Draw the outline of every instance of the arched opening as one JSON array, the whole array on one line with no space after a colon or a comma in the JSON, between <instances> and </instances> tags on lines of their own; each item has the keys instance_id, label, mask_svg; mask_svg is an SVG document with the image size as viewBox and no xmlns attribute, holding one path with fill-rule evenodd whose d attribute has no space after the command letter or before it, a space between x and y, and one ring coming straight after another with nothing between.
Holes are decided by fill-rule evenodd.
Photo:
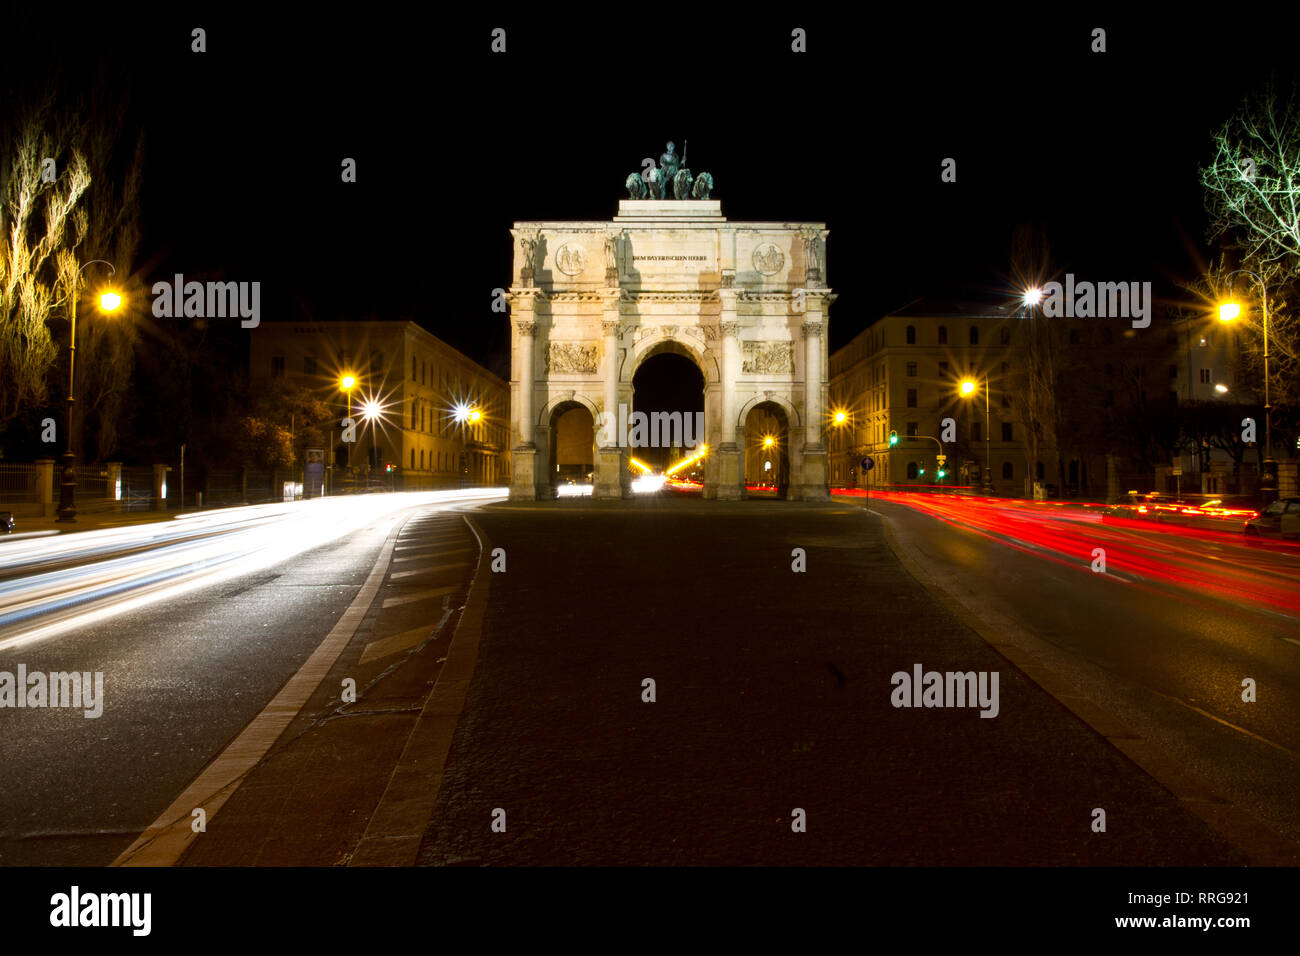
<instances>
[{"instance_id":1,"label":"arched opening","mask_svg":"<svg viewBox=\"0 0 1300 956\"><path fill-rule=\"evenodd\" d=\"M665 474L686 459L693 458L704 441L704 376L692 357L674 343L664 343L660 350L643 360L633 376L633 402L627 425L627 443L630 455L657 473ZM703 460L677 469L672 477L686 479L693 475L703 478Z\"/></svg>"},{"instance_id":2,"label":"arched opening","mask_svg":"<svg viewBox=\"0 0 1300 956\"><path fill-rule=\"evenodd\" d=\"M762 401L751 409L745 419L745 453L744 470L747 495L753 497L790 498L790 439L788 415L778 403Z\"/></svg>"},{"instance_id":3,"label":"arched opening","mask_svg":"<svg viewBox=\"0 0 1300 956\"><path fill-rule=\"evenodd\" d=\"M595 422L589 409L578 401L560 403L552 410L549 423L551 439L548 471L552 487L557 488L562 485L590 485L593 481L595 462Z\"/></svg>"}]
</instances>

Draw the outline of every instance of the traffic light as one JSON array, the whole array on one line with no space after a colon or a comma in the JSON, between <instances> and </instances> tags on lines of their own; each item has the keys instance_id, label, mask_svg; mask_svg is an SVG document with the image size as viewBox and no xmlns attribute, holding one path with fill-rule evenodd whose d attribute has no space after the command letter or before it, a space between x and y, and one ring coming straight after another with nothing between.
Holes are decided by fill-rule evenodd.
<instances>
[{"instance_id":1,"label":"traffic light","mask_svg":"<svg viewBox=\"0 0 1300 956\"><path fill-rule=\"evenodd\" d=\"M898 435L896 430L891 430L889 434L889 446L892 447L896 446L898 443Z\"/></svg>"},{"instance_id":2,"label":"traffic light","mask_svg":"<svg viewBox=\"0 0 1300 956\"><path fill-rule=\"evenodd\" d=\"M946 476L946 472L943 468L939 468L937 472L937 477L941 479Z\"/></svg>"},{"instance_id":3,"label":"traffic light","mask_svg":"<svg viewBox=\"0 0 1300 956\"><path fill-rule=\"evenodd\" d=\"M394 465L390 462L386 464L385 473L392 473L394 469Z\"/></svg>"},{"instance_id":4,"label":"traffic light","mask_svg":"<svg viewBox=\"0 0 1300 956\"><path fill-rule=\"evenodd\" d=\"M921 467L918 471L919 476L924 476L925 474L925 469Z\"/></svg>"}]
</instances>

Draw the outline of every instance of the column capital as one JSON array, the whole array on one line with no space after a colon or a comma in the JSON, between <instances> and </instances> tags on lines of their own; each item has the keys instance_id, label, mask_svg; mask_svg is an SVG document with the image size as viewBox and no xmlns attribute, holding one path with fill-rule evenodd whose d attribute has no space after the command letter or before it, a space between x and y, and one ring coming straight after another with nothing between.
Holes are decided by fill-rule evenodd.
<instances>
[{"instance_id":1,"label":"column capital","mask_svg":"<svg viewBox=\"0 0 1300 956\"><path fill-rule=\"evenodd\" d=\"M515 326L516 330L520 336L527 337L532 337L535 332L537 324L535 320L515 320Z\"/></svg>"},{"instance_id":2,"label":"column capital","mask_svg":"<svg viewBox=\"0 0 1300 956\"><path fill-rule=\"evenodd\" d=\"M605 336L616 335L620 332L621 323L620 319L604 319L600 325Z\"/></svg>"},{"instance_id":3,"label":"column capital","mask_svg":"<svg viewBox=\"0 0 1300 956\"><path fill-rule=\"evenodd\" d=\"M733 320L724 320L719 323L719 327L721 334L725 337L732 338L738 335L741 328L741 322Z\"/></svg>"},{"instance_id":4,"label":"column capital","mask_svg":"<svg viewBox=\"0 0 1300 956\"><path fill-rule=\"evenodd\" d=\"M817 338L823 335L825 328L825 323L820 321L804 321L801 326L801 330L805 338Z\"/></svg>"}]
</instances>

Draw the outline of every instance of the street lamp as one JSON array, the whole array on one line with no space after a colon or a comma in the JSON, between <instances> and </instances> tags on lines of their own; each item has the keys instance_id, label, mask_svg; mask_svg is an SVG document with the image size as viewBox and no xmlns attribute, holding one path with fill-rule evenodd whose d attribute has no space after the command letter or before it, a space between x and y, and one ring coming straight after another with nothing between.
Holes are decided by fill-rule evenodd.
<instances>
[{"instance_id":1,"label":"street lamp","mask_svg":"<svg viewBox=\"0 0 1300 956\"><path fill-rule=\"evenodd\" d=\"M363 421L367 423L370 440L367 461L367 469L378 467L375 455L375 445L374 434L375 422L383 416L383 405L373 397L367 399L362 403L360 411ZM369 474L367 474L367 488L369 488Z\"/></svg>"},{"instance_id":2,"label":"street lamp","mask_svg":"<svg viewBox=\"0 0 1300 956\"><path fill-rule=\"evenodd\" d=\"M1231 271L1226 278L1230 280L1235 275L1239 273L1249 275L1260 284L1263 321L1264 367L1264 388L1266 427L1265 458L1259 487L1262 503L1266 506L1272 502L1277 491L1276 463L1273 459L1271 445L1271 406L1269 394L1269 346L1268 331L1269 321L1267 288L1261 277L1252 271L1243 268ZM1219 320L1226 323L1236 320L1241 314L1240 305L1234 301L1228 301L1219 306Z\"/></svg>"},{"instance_id":3,"label":"street lamp","mask_svg":"<svg viewBox=\"0 0 1300 956\"><path fill-rule=\"evenodd\" d=\"M461 402L454 407L454 418L459 423L462 440L461 465L460 471L462 488L464 484L466 475L469 469L467 451L467 434L466 425L473 425L479 423L483 417L482 411L475 405Z\"/></svg>"},{"instance_id":4,"label":"street lamp","mask_svg":"<svg viewBox=\"0 0 1300 956\"><path fill-rule=\"evenodd\" d=\"M94 263L103 263L109 267L111 275L115 275L115 267L106 260L97 259L88 261L80 267L73 278L71 292L69 363L69 381L67 401L67 449L64 454L57 522L76 522L75 494L76 482L73 437L73 417L75 374L76 310L77 309L78 289L84 269ZM114 311L120 307L122 299L115 291L105 291L99 298L99 308L106 313Z\"/></svg>"},{"instance_id":5,"label":"street lamp","mask_svg":"<svg viewBox=\"0 0 1300 956\"><path fill-rule=\"evenodd\" d=\"M984 427L985 451L985 460L983 489L986 494L991 494L993 490L991 474L991 444L988 378L986 374L983 380L983 389L985 400L985 423ZM967 378L960 383L960 390L963 397L968 397L974 394L979 386L975 380Z\"/></svg>"}]
</instances>

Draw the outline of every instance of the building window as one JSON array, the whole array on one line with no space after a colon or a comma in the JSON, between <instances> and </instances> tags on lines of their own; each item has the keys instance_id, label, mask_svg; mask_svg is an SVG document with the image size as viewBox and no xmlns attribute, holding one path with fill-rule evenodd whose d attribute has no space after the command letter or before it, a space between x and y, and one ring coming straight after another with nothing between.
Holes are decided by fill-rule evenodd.
<instances>
[{"instance_id":1,"label":"building window","mask_svg":"<svg viewBox=\"0 0 1300 956\"><path fill-rule=\"evenodd\" d=\"M938 342L940 345L944 345L948 343L947 327L941 325L938 329Z\"/></svg>"},{"instance_id":2,"label":"building window","mask_svg":"<svg viewBox=\"0 0 1300 956\"><path fill-rule=\"evenodd\" d=\"M383 371L383 361L384 357L382 352L376 350L371 352L370 357L370 370L373 375L378 376Z\"/></svg>"},{"instance_id":3,"label":"building window","mask_svg":"<svg viewBox=\"0 0 1300 956\"><path fill-rule=\"evenodd\" d=\"M413 402L411 410L411 429L417 429L418 425L419 417L417 413L417 404Z\"/></svg>"},{"instance_id":4,"label":"building window","mask_svg":"<svg viewBox=\"0 0 1300 956\"><path fill-rule=\"evenodd\" d=\"M918 477L918 464L913 461L909 461L907 467L907 478L913 480Z\"/></svg>"},{"instance_id":5,"label":"building window","mask_svg":"<svg viewBox=\"0 0 1300 956\"><path fill-rule=\"evenodd\" d=\"M416 357L412 355L411 364L411 373L412 381L418 381L418 361Z\"/></svg>"},{"instance_id":6,"label":"building window","mask_svg":"<svg viewBox=\"0 0 1300 956\"><path fill-rule=\"evenodd\" d=\"M413 471L415 468L415 450L411 448L410 455L410 466Z\"/></svg>"},{"instance_id":7,"label":"building window","mask_svg":"<svg viewBox=\"0 0 1300 956\"><path fill-rule=\"evenodd\" d=\"M906 327L906 344L911 345L916 344L916 333L915 326L910 325Z\"/></svg>"},{"instance_id":8,"label":"building window","mask_svg":"<svg viewBox=\"0 0 1300 956\"><path fill-rule=\"evenodd\" d=\"M1069 329L1069 344L1074 345L1080 344L1081 339L1080 334L1080 330L1076 328Z\"/></svg>"},{"instance_id":9,"label":"building window","mask_svg":"<svg viewBox=\"0 0 1300 956\"><path fill-rule=\"evenodd\" d=\"M1210 384L1211 378L1211 370L1207 368L1203 368L1199 370L1201 384Z\"/></svg>"},{"instance_id":10,"label":"building window","mask_svg":"<svg viewBox=\"0 0 1300 956\"><path fill-rule=\"evenodd\" d=\"M1010 393L1005 391L1001 393L1001 404L1003 408L1007 408L1011 407L1012 402Z\"/></svg>"},{"instance_id":11,"label":"building window","mask_svg":"<svg viewBox=\"0 0 1300 956\"><path fill-rule=\"evenodd\" d=\"M972 440L977 442L982 440L982 425L978 422L972 423Z\"/></svg>"},{"instance_id":12,"label":"building window","mask_svg":"<svg viewBox=\"0 0 1300 956\"><path fill-rule=\"evenodd\" d=\"M979 343L979 331L977 326L971 326L969 332L969 344L976 347Z\"/></svg>"},{"instance_id":13,"label":"building window","mask_svg":"<svg viewBox=\"0 0 1300 956\"><path fill-rule=\"evenodd\" d=\"M303 365L303 374L309 376L314 376L318 374L317 359L312 355L304 356Z\"/></svg>"},{"instance_id":14,"label":"building window","mask_svg":"<svg viewBox=\"0 0 1300 956\"><path fill-rule=\"evenodd\" d=\"M1004 326L1000 330L1000 341L1002 345L1010 345L1011 334L1010 329Z\"/></svg>"},{"instance_id":15,"label":"building window","mask_svg":"<svg viewBox=\"0 0 1300 956\"><path fill-rule=\"evenodd\" d=\"M908 408L916 408L918 398L916 389L908 389L907 392L906 404Z\"/></svg>"},{"instance_id":16,"label":"building window","mask_svg":"<svg viewBox=\"0 0 1300 956\"><path fill-rule=\"evenodd\" d=\"M424 449L420 449L420 469L422 470L424 469L425 451Z\"/></svg>"},{"instance_id":17,"label":"building window","mask_svg":"<svg viewBox=\"0 0 1300 956\"><path fill-rule=\"evenodd\" d=\"M1112 344L1113 340L1113 335L1112 330L1108 327L1103 327L1103 344L1108 345Z\"/></svg>"},{"instance_id":18,"label":"building window","mask_svg":"<svg viewBox=\"0 0 1300 956\"><path fill-rule=\"evenodd\" d=\"M1014 469L1012 461L1004 461L1002 465L1002 478L1008 480L1014 478Z\"/></svg>"},{"instance_id":19,"label":"building window","mask_svg":"<svg viewBox=\"0 0 1300 956\"><path fill-rule=\"evenodd\" d=\"M1178 376L1178 365L1169 365L1169 379L1176 379Z\"/></svg>"},{"instance_id":20,"label":"building window","mask_svg":"<svg viewBox=\"0 0 1300 956\"><path fill-rule=\"evenodd\" d=\"M906 435L909 437L918 437L918 423L914 421L906 422Z\"/></svg>"},{"instance_id":21,"label":"building window","mask_svg":"<svg viewBox=\"0 0 1300 956\"><path fill-rule=\"evenodd\" d=\"M908 377L916 377L918 365L916 362L908 362L906 366L906 373Z\"/></svg>"},{"instance_id":22,"label":"building window","mask_svg":"<svg viewBox=\"0 0 1300 956\"><path fill-rule=\"evenodd\" d=\"M1000 366L1000 371L1002 376L1007 376L1009 372L1009 364L1006 362L1002 362Z\"/></svg>"},{"instance_id":23,"label":"building window","mask_svg":"<svg viewBox=\"0 0 1300 956\"><path fill-rule=\"evenodd\" d=\"M273 378L280 378L284 377L285 371L285 356L273 356L271 359L271 374Z\"/></svg>"},{"instance_id":24,"label":"building window","mask_svg":"<svg viewBox=\"0 0 1300 956\"><path fill-rule=\"evenodd\" d=\"M1013 441L1013 427L1012 423L1006 422L1001 423L1002 441L1007 442Z\"/></svg>"},{"instance_id":25,"label":"building window","mask_svg":"<svg viewBox=\"0 0 1300 956\"><path fill-rule=\"evenodd\" d=\"M938 373L940 378L947 378L949 373L949 363L946 361L942 361L938 363Z\"/></svg>"}]
</instances>

